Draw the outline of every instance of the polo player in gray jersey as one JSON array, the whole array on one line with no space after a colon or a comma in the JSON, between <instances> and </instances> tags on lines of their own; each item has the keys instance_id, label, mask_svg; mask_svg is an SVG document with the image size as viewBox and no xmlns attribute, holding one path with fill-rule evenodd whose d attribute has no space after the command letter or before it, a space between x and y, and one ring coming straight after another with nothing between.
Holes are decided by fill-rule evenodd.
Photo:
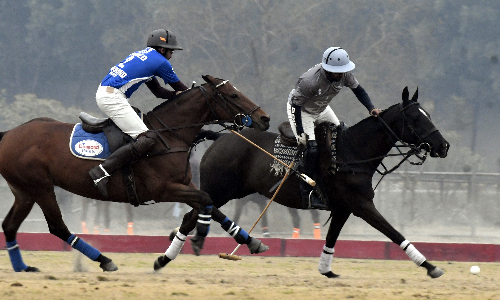
<instances>
[{"instance_id":1,"label":"polo player in gray jersey","mask_svg":"<svg viewBox=\"0 0 500 300\"><path fill-rule=\"evenodd\" d=\"M380 110L374 107L367 93L361 86L352 72L356 65L349 58L348 53L340 47L330 47L323 54L322 63L316 65L300 76L294 88L289 94L287 106L287 112L291 127L299 144L305 147L304 154L304 173L314 179L318 163L319 153L314 130L315 126L324 122L330 122L340 126L339 120L328 103L336 96L344 86L349 87L358 99L368 110L371 115L378 116ZM313 192L313 188L305 182L301 180L300 189L304 208L311 209L327 209L326 204Z\"/></svg>"}]
</instances>

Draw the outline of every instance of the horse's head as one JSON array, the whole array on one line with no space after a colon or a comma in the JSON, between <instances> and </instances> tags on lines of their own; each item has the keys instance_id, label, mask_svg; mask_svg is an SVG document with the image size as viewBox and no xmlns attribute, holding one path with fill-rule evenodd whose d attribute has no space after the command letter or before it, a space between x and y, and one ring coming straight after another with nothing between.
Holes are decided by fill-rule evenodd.
<instances>
[{"instance_id":1,"label":"horse's head","mask_svg":"<svg viewBox=\"0 0 500 300\"><path fill-rule=\"evenodd\" d=\"M430 116L420 105L417 101L418 95L418 88L415 92L411 99L409 99L408 87L405 87L402 94L402 102L396 107L398 118L401 122L397 122L401 129L395 128L394 133L404 142L411 144L416 145L421 149L426 150L433 157L446 157L450 145L444 138L431 120Z\"/></svg>"},{"instance_id":2,"label":"horse's head","mask_svg":"<svg viewBox=\"0 0 500 300\"><path fill-rule=\"evenodd\" d=\"M240 126L247 126L262 131L266 131L269 127L270 118L259 106L255 104L248 98L226 80L215 78L209 75L203 75L203 79L207 82L210 87L209 93L213 93L214 103L211 108L213 113L215 113L220 120L229 120Z\"/></svg>"}]
</instances>

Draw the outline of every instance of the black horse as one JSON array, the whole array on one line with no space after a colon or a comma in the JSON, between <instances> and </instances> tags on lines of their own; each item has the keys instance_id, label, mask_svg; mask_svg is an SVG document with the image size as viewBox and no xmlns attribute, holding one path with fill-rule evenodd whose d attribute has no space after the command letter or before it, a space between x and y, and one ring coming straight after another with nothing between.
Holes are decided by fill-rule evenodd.
<instances>
[{"instance_id":1,"label":"black horse","mask_svg":"<svg viewBox=\"0 0 500 300\"><path fill-rule=\"evenodd\" d=\"M369 117L343 131L339 132L336 140L337 156L335 163L337 169L333 173L331 167L331 158L322 158L320 164L323 173L319 176L324 184L323 189L329 201L328 205L331 211L331 221L318 269L320 273L328 277L338 277L331 270L334 248L341 230L351 214L361 218L378 230L403 249L412 261L427 269L427 274L433 278L441 276L444 272L427 261L423 255L379 213L373 202L374 192L372 185L372 178L378 167L398 141L412 150L406 152L405 159L414 153L423 160L428 152L433 157L446 157L450 146L433 124L428 113L424 111L417 101L418 91L410 98L406 87L402 95L403 101L388 108L377 117ZM230 200L240 198L253 193L259 193L269 198L273 196L273 185L284 176L283 172L277 176L275 160L265 153L234 134L224 134L205 152L200 165L200 188L210 195L216 207L221 207ZM298 176L289 176L273 201L293 208L302 208ZM278 134L269 132L259 132L247 130L242 132L244 136L262 148L272 153ZM196 226L197 212L191 211L185 217L179 231L186 234ZM221 222L227 218L219 211L214 209L212 219ZM195 249L202 246L199 242L200 238L194 235L192 245Z\"/></svg>"}]
</instances>

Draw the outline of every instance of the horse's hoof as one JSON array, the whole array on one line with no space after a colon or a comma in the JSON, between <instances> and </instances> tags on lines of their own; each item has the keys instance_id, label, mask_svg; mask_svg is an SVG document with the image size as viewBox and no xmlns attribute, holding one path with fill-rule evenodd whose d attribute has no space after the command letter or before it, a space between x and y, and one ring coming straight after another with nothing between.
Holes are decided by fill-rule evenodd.
<instances>
[{"instance_id":1,"label":"horse's hoof","mask_svg":"<svg viewBox=\"0 0 500 300\"><path fill-rule=\"evenodd\" d=\"M427 274L432 278L437 278L443 275L445 271L440 268L436 267L432 270L428 270Z\"/></svg>"},{"instance_id":2,"label":"horse's hoof","mask_svg":"<svg viewBox=\"0 0 500 300\"><path fill-rule=\"evenodd\" d=\"M169 236L169 240L171 243L174 239L176 235L180 228L181 227L178 227L173 230L172 231Z\"/></svg>"},{"instance_id":3,"label":"horse's hoof","mask_svg":"<svg viewBox=\"0 0 500 300\"><path fill-rule=\"evenodd\" d=\"M259 240L255 238L252 238L251 242L248 244L248 248L249 248L251 254L257 254L262 253L268 250L269 248L268 246L264 244Z\"/></svg>"},{"instance_id":4,"label":"horse's hoof","mask_svg":"<svg viewBox=\"0 0 500 300\"><path fill-rule=\"evenodd\" d=\"M38 268L29 266L24 270L22 271L27 272L40 272L40 270Z\"/></svg>"},{"instance_id":5,"label":"horse's hoof","mask_svg":"<svg viewBox=\"0 0 500 300\"><path fill-rule=\"evenodd\" d=\"M171 260L165 255L161 256L160 255L154 263L154 270L157 271L167 265Z\"/></svg>"},{"instance_id":6,"label":"horse's hoof","mask_svg":"<svg viewBox=\"0 0 500 300\"><path fill-rule=\"evenodd\" d=\"M201 251L203 248L205 237L194 235L190 240L192 249L195 255L198 256L200 255Z\"/></svg>"},{"instance_id":7,"label":"horse's hoof","mask_svg":"<svg viewBox=\"0 0 500 300\"><path fill-rule=\"evenodd\" d=\"M334 273L331 271L330 271L326 273L320 273L323 275L329 278L336 278L340 276L341 275L338 275Z\"/></svg>"},{"instance_id":8,"label":"horse's hoof","mask_svg":"<svg viewBox=\"0 0 500 300\"><path fill-rule=\"evenodd\" d=\"M113 261L110 261L106 263L101 263L100 266L102 268L103 272L110 272L117 271L118 269L118 268Z\"/></svg>"}]
</instances>

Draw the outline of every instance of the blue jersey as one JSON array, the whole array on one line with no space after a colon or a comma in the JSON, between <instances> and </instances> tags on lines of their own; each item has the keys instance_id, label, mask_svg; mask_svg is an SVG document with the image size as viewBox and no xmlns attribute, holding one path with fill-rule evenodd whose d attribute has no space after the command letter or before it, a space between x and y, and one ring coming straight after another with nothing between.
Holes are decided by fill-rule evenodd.
<instances>
[{"instance_id":1,"label":"blue jersey","mask_svg":"<svg viewBox=\"0 0 500 300\"><path fill-rule=\"evenodd\" d=\"M120 90L129 98L133 92L137 90L142 83L149 80L155 76L161 77L166 84L178 82L180 80L175 73L171 64L165 57L151 47L148 47L143 50L138 51L131 54L125 59L111 69L101 82L101 86L110 86Z\"/></svg>"}]
</instances>

